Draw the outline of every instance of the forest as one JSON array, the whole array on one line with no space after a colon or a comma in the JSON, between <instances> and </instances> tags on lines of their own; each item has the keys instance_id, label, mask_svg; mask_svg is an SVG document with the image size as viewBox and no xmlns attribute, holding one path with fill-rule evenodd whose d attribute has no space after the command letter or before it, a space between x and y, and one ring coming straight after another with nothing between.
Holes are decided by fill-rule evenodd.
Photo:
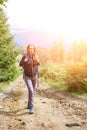
<instances>
[{"instance_id":1,"label":"forest","mask_svg":"<svg viewBox=\"0 0 87 130\"><path fill-rule=\"evenodd\" d=\"M46 82L53 87L58 89L59 90L67 93L71 93L79 95L84 95L85 99L87 96L86 91L87 93L87 43L83 40L82 40L79 42L75 40L69 49L66 48L63 38L58 38L60 39L54 42L52 47L48 49L46 48L37 47L38 53L40 58L41 64L39 68L40 80L40 82ZM3 84L8 83L12 81L18 77L21 73L22 71L19 66L19 62L21 57L24 53L26 50L26 46L24 47L17 48L15 45L14 38L15 37L11 34L9 26L7 23L8 18L4 12L3 7L5 8L5 2L7 2L7 0L0 0L0 89L2 92L4 84L3 86Z\"/></svg>"}]
</instances>

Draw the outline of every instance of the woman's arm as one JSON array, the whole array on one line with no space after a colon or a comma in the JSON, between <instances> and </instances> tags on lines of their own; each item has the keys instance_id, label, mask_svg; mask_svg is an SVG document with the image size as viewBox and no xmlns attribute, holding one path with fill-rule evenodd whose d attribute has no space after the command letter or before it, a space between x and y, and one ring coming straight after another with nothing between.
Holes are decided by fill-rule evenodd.
<instances>
[{"instance_id":1,"label":"woman's arm","mask_svg":"<svg viewBox=\"0 0 87 130\"><path fill-rule=\"evenodd\" d=\"M19 64L19 66L22 66L23 67L25 60L25 56L23 56Z\"/></svg>"}]
</instances>

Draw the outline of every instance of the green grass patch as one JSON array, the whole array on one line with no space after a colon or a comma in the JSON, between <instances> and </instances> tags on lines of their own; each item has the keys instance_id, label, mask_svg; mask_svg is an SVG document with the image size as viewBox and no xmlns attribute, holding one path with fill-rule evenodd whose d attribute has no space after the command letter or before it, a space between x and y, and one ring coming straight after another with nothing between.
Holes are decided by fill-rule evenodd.
<instances>
[{"instance_id":1,"label":"green grass patch","mask_svg":"<svg viewBox=\"0 0 87 130\"><path fill-rule=\"evenodd\" d=\"M9 83L7 82L3 82L5 83L0 83L0 92L2 92L8 87Z\"/></svg>"},{"instance_id":2,"label":"green grass patch","mask_svg":"<svg viewBox=\"0 0 87 130\"><path fill-rule=\"evenodd\" d=\"M44 82L46 82L52 87L57 89L61 91L65 91L67 87L66 86L65 82L64 81L60 81L56 82L52 80L48 79Z\"/></svg>"},{"instance_id":3,"label":"green grass patch","mask_svg":"<svg viewBox=\"0 0 87 130\"><path fill-rule=\"evenodd\" d=\"M79 92L75 93L77 92L73 93L70 94L72 95L83 99L87 99L87 93L85 92L81 92L83 93Z\"/></svg>"}]
</instances>

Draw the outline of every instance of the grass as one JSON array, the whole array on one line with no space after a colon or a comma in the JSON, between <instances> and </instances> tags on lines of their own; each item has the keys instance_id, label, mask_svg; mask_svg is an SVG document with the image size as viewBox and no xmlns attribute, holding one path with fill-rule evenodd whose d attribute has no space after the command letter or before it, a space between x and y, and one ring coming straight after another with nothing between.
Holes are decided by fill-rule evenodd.
<instances>
[{"instance_id":1,"label":"grass","mask_svg":"<svg viewBox=\"0 0 87 130\"><path fill-rule=\"evenodd\" d=\"M7 87L9 83L7 82L3 82L5 83L0 83L0 92L3 92Z\"/></svg>"},{"instance_id":2,"label":"grass","mask_svg":"<svg viewBox=\"0 0 87 130\"><path fill-rule=\"evenodd\" d=\"M78 93L80 92L76 93L70 93L74 96L76 96L80 98L85 99L87 100L87 93L86 92Z\"/></svg>"},{"instance_id":3,"label":"grass","mask_svg":"<svg viewBox=\"0 0 87 130\"><path fill-rule=\"evenodd\" d=\"M68 66L61 65L49 63L50 62L46 63L46 65L42 66L41 65L40 72L40 77L41 81L45 82L50 85L50 86L59 90L60 91L68 94L68 93L74 96L76 96L80 98L87 99L87 96L86 89L85 89L81 87L81 83L84 83L82 84L86 86L83 87L87 88L86 80L85 82L83 78L85 75L85 78L87 74L86 73L86 69L83 64L83 66L80 66L78 63L78 66L73 65L75 66L74 67L77 69L73 69L73 67L74 66L69 66L70 69L69 72L70 75L67 74L68 70L67 72L67 68ZM69 85L70 82L72 86L73 85L75 91L69 91L69 87L71 90L72 88L70 88L70 83ZM78 87L79 85L81 93L80 91L79 93ZM76 75L77 77L77 78L75 77ZM84 90L84 92L81 91ZM74 86L73 84L74 82Z\"/></svg>"},{"instance_id":4,"label":"grass","mask_svg":"<svg viewBox=\"0 0 87 130\"><path fill-rule=\"evenodd\" d=\"M87 99L87 93L85 92L78 92L80 91L74 92L68 92L67 90L67 86L65 82L60 80L61 81L56 82L50 79L40 78L40 82L45 82L55 89L59 90L60 91L65 93L70 94L79 98L86 99Z\"/></svg>"}]
</instances>

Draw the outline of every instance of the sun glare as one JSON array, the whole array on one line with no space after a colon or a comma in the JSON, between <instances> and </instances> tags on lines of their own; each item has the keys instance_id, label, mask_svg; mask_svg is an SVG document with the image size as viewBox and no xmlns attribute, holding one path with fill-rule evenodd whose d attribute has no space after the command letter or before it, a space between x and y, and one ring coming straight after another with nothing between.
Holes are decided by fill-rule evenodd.
<instances>
[{"instance_id":1,"label":"sun glare","mask_svg":"<svg viewBox=\"0 0 87 130\"><path fill-rule=\"evenodd\" d=\"M45 31L50 32L54 32L57 36L61 36L64 37L64 38L72 41L75 40L79 41L79 40L83 39L87 41L87 35L86 37L87 32L87 28L86 23L87 25L86 13L87 11L86 2L87 4L86 0L70 0L72 1L68 0L47 0L42 1L40 0L30 0L26 1L22 0L16 1L9 0L7 11L9 19L10 20L8 20L12 28L14 27L19 28L25 28L35 30ZM19 8L20 6L20 10Z\"/></svg>"}]
</instances>

